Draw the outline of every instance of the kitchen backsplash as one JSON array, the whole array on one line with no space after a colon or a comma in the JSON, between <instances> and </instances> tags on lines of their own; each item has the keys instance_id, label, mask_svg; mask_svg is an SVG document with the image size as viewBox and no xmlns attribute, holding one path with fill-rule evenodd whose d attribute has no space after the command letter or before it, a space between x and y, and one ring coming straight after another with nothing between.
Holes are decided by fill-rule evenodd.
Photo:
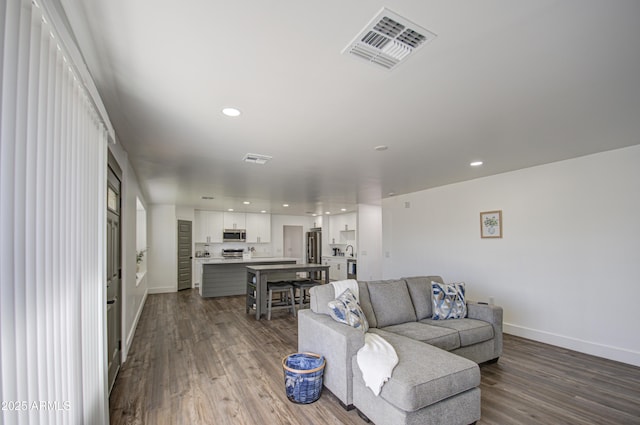
<instances>
[{"instance_id":1,"label":"kitchen backsplash","mask_svg":"<svg viewBox=\"0 0 640 425\"><path fill-rule=\"evenodd\" d=\"M209 256L217 258L222 256L222 249L243 249L246 251L253 247L252 257L272 257L273 255L271 244L255 244L239 242L226 242L224 243L212 243L208 244L200 243L195 243L195 251L194 253L197 257L199 253L209 252Z\"/></svg>"}]
</instances>

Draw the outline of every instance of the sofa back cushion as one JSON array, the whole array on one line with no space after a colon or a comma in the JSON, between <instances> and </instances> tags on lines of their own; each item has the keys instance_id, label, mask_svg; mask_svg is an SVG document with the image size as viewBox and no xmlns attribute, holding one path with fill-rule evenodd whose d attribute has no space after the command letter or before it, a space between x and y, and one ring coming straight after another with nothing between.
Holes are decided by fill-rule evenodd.
<instances>
[{"instance_id":1,"label":"sofa back cushion","mask_svg":"<svg viewBox=\"0 0 640 425\"><path fill-rule=\"evenodd\" d=\"M416 321L416 316L405 280L390 280L388 281L375 281L367 283L370 298L376 320L376 324L378 328L414 321Z\"/></svg>"},{"instance_id":2,"label":"sofa back cushion","mask_svg":"<svg viewBox=\"0 0 640 425\"><path fill-rule=\"evenodd\" d=\"M334 285L328 284L326 285L319 285L315 286L310 289L310 309L315 313L330 315L330 310L328 303L336 299ZM377 322L372 307L366 282L358 281L358 293L359 303L365 315L370 327L376 327Z\"/></svg>"},{"instance_id":3,"label":"sofa back cushion","mask_svg":"<svg viewBox=\"0 0 640 425\"><path fill-rule=\"evenodd\" d=\"M418 321L432 317L432 287L431 282L434 281L444 283L440 276L421 276L417 277L412 277L404 278L407 284L408 289Z\"/></svg>"},{"instance_id":4,"label":"sofa back cushion","mask_svg":"<svg viewBox=\"0 0 640 425\"><path fill-rule=\"evenodd\" d=\"M323 314L330 315L330 310L328 306L328 303L336 298L335 293L334 286L329 284L325 285L318 285L311 288L309 292L310 294L310 309L314 312Z\"/></svg>"},{"instance_id":5,"label":"sofa back cushion","mask_svg":"<svg viewBox=\"0 0 640 425\"><path fill-rule=\"evenodd\" d=\"M367 282L362 281L358 281L359 289L359 302L362 309L368 322L370 328L377 328L377 320L373 308L371 301Z\"/></svg>"}]
</instances>

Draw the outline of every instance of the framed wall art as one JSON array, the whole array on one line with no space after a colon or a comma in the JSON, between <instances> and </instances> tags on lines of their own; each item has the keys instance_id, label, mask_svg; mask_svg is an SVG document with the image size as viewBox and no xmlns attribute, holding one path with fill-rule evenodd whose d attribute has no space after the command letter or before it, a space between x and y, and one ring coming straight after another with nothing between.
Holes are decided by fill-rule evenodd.
<instances>
[{"instance_id":1,"label":"framed wall art","mask_svg":"<svg viewBox=\"0 0 640 425\"><path fill-rule=\"evenodd\" d=\"M503 229L502 228L502 213L501 209L496 211L480 212L481 238L502 238Z\"/></svg>"}]
</instances>

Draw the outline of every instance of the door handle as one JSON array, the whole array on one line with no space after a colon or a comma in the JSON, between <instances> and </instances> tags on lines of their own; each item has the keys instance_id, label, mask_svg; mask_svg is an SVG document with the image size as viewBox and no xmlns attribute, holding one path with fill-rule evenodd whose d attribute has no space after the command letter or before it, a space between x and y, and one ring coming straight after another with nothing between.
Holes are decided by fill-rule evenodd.
<instances>
[{"instance_id":1,"label":"door handle","mask_svg":"<svg viewBox=\"0 0 640 425\"><path fill-rule=\"evenodd\" d=\"M107 304L110 305L115 303L117 299L113 299L111 300L107 300Z\"/></svg>"}]
</instances>

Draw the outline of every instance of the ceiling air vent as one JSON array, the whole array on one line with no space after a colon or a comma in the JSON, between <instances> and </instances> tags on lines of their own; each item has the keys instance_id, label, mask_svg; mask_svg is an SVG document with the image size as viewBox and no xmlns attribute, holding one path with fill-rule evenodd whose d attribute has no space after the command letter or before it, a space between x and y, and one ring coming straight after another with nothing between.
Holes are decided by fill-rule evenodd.
<instances>
[{"instance_id":1,"label":"ceiling air vent","mask_svg":"<svg viewBox=\"0 0 640 425\"><path fill-rule=\"evenodd\" d=\"M401 63L427 43L436 38L435 34L419 26L384 7L351 42L343 49L342 54L348 53L391 70Z\"/></svg>"},{"instance_id":2,"label":"ceiling air vent","mask_svg":"<svg viewBox=\"0 0 640 425\"><path fill-rule=\"evenodd\" d=\"M266 155L256 154L252 153L248 153L243 157L243 161L245 162L258 164L262 165L267 163L273 157Z\"/></svg>"}]
</instances>

